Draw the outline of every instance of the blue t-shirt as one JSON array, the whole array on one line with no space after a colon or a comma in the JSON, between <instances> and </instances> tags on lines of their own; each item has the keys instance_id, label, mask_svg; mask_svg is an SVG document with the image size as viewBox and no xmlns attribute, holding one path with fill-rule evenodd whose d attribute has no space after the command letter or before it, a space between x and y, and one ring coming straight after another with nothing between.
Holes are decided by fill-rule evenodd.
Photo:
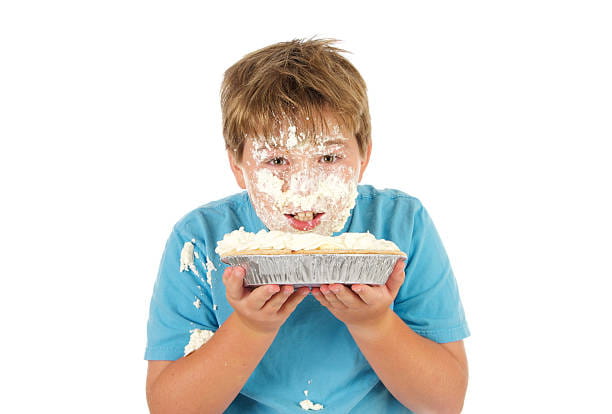
<instances>
[{"instance_id":1,"label":"blue t-shirt","mask_svg":"<svg viewBox=\"0 0 612 414\"><path fill-rule=\"evenodd\" d=\"M388 392L358 348L347 328L309 294L282 326L271 346L226 413L303 413L299 402L306 399L323 404L326 413L410 413ZM148 326L148 342L145 355L146 360L175 360L181 358L190 339L190 330L197 329L216 331L233 311L226 299L222 276L226 266L215 252L216 244L227 233L242 227L247 231L256 232L266 228L256 214L246 191L203 206L189 213L176 224L165 248L151 302ZM358 186L356 205L341 232L371 232L376 238L394 241L408 256L405 269L406 278L392 306L394 311L417 333L436 342L443 343L461 340L469 334L455 279L446 253L430 217L418 199L396 190L378 190L371 186ZM180 253L186 241L192 241L195 247L195 269L180 272Z\"/></svg>"}]
</instances>

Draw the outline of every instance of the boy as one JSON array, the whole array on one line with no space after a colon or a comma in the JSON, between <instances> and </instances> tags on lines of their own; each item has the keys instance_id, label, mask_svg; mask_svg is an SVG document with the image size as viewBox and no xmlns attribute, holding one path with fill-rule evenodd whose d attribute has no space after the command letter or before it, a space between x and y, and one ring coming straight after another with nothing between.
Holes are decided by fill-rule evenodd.
<instances>
[{"instance_id":1,"label":"boy","mask_svg":"<svg viewBox=\"0 0 612 414\"><path fill-rule=\"evenodd\" d=\"M226 71L222 87L223 130L231 168L237 182L245 192L205 205L187 214L175 227L166 246L151 303L146 357L149 362L147 398L152 413L288 413L322 409L332 413L461 412L467 385L467 364L462 339L469 335L452 270L433 223L418 200L396 190L378 190L370 186L357 186L367 166L371 152L370 125L365 82L354 68L328 40L291 41L270 46L249 54ZM263 229L335 235L345 232L369 232L380 239L393 240L409 257L398 262L385 286L332 284L315 288L269 285L248 289L243 286L244 268L224 266L215 252L216 242L240 227L253 233Z\"/></svg>"}]
</instances>

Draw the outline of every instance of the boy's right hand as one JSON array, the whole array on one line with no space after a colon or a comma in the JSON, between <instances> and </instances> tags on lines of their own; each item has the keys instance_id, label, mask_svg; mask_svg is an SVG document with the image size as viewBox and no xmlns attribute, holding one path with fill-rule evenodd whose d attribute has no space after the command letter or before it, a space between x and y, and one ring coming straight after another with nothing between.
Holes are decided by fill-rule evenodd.
<instances>
[{"instance_id":1,"label":"boy's right hand","mask_svg":"<svg viewBox=\"0 0 612 414\"><path fill-rule=\"evenodd\" d=\"M309 288L303 286L296 291L292 285L263 285L253 289L246 288L243 284L245 270L239 266L226 268L223 275L223 282L226 288L226 298L243 324L250 329L259 333L275 333L309 292Z\"/></svg>"}]
</instances>

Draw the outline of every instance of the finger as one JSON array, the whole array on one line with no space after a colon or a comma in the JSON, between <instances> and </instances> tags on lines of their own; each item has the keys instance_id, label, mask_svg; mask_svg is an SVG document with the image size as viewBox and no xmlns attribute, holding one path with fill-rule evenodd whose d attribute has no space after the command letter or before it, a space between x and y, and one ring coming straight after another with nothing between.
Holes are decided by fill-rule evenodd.
<instances>
[{"instance_id":1,"label":"finger","mask_svg":"<svg viewBox=\"0 0 612 414\"><path fill-rule=\"evenodd\" d=\"M260 310L266 303L271 297L280 291L279 285L263 285L258 287L251 292L248 297L248 307L254 310Z\"/></svg>"},{"instance_id":2,"label":"finger","mask_svg":"<svg viewBox=\"0 0 612 414\"><path fill-rule=\"evenodd\" d=\"M311 291L312 294L315 299L324 306L325 306L327 307L331 305L329 303L322 293L319 287L313 287Z\"/></svg>"},{"instance_id":3,"label":"finger","mask_svg":"<svg viewBox=\"0 0 612 414\"><path fill-rule=\"evenodd\" d=\"M401 259L397 261L393 270L387 281L386 285L392 296L394 300L405 279L405 271L404 273L405 259Z\"/></svg>"},{"instance_id":4,"label":"finger","mask_svg":"<svg viewBox=\"0 0 612 414\"><path fill-rule=\"evenodd\" d=\"M313 288L313 292L312 293L316 300L323 306L327 308L331 308L331 304L329 302L325 297L321 291L319 289L316 293Z\"/></svg>"},{"instance_id":5,"label":"finger","mask_svg":"<svg viewBox=\"0 0 612 414\"><path fill-rule=\"evenodd\" d=\"M309 287L301 287L301 288L293 292L290 297L286 300L278 312L282 313L292 313L303 299L307 296L310 291Z\"/></svg>"},{"instance_id":6,"label":"finger","mask_svg":"<svg viewBox=\"0 0 612 414\"><path fill-rule=\"evenodd\" d=\"M224 284L226 288L226 295L229 300L239 300L243 298L245 291L243 285L245 270L239 266L234 267L229 267L225 269L223 275L222 279Z\"/></svg>"},{"instance_id":7,"label":"finger","mask_svg":"<svg viewBox=\"0 0 612 414\"><path fill-rule=\"evenodd\" d=\"M330 286L330 290L335 294L338 301L347 307L354 307L363 304L363 302L359 296L351 290L351 288L341 284L334 284Z\"/></svg>"},{"instance_id":8,"label":"finger","mask_svg":"<svg viewBox=\"0 0 612 414\"><path fill-rule=\"evenodd\" d=\"M367 285L361 284L355 284L351 288L359 297L362 301L369 305L374 304L377 300L380 295L379 293L380 287L375 287Z\"/></svg>"},{"instance_id":9,"label":"finger","mask_svg":"<svg viewBox=\"0 0 612 414\"><path fill-rule=\"evenodd\" d=\"M273 312L277 312L281 307L284 304L294 291L294 287L290 285L287 285L280 287L280 291L275 294L265 303L261 309L267 311Z\"/></svg>"},{"instance_id":10,"label":"finger","mask_svg":"<svg viewBox=\"0 0 612 414\"><path fill-rule=\"evenodd\" d=\"M320 290L323 294L325 298L329 303L331 307L336 308L346 308L346 306L341 302L339 300L336 295L330 288L328 285L320 285Z\"/></svg>"}]
</instances>

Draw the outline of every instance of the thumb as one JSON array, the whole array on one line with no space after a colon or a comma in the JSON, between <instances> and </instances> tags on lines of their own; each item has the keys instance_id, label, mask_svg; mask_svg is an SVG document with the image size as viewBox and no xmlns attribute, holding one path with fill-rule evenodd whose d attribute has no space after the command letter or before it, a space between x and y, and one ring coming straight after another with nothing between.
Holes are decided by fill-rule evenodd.
<instances>
[{"instance_id":1,"label":"thumb","mask_svg":"<svg viewBox=\"0 0 612 414\"><path fill-rule=\"evenodd\" d=\"M388 289L391 293L394 299L397 294L405 279L404 267L405 263L405 259L402 258L397 261L392 272L387 281L386 285Z\"/></svg>"},{"instance_id":2,"label":"thumb","mask_svg":"<svg viewBox=\"0 0 612 414\"><path fill-rule=\"evenodd\" d=\"M244 291L243 282L245 274L245 270L239 266L225 268L222 279L226 289L226 295L228 299L237 300L241 299L244 295Z\"/></svg>"}]
</instances>

